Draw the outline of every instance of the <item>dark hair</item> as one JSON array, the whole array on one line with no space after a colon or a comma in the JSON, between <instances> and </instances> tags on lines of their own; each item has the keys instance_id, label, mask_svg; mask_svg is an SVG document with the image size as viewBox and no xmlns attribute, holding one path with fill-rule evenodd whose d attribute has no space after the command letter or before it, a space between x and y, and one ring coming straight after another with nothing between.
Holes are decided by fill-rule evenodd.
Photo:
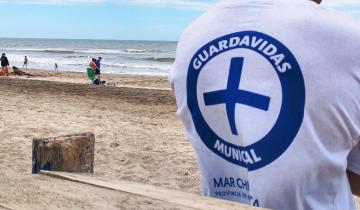
<instances>
[{"instance_id":1,"label":"dark hair","mask_svg":"<svg viewBox=\"0 0 360 210\"><path fill-rule=\"evenodd\" d=\"M91 58L93 59L91 60L95 62L97 60L95 58Z\"/></svg>"}]
</instances>

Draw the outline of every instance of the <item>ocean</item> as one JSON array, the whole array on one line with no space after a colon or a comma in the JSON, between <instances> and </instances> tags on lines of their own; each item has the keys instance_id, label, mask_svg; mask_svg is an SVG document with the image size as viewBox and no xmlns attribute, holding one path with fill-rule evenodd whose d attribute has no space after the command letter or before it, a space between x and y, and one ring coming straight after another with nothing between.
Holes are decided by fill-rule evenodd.
<instances>
[{"instance_id":1,"label":"ocean","mask_svg":"<svg viewBox=\"0 0 360 210\"><path fill-rule=\"evenodd\" d=\"M103 57L101 69L102 73L130 74L147 75L159 75L164 76L168 75L174 61L177 42L161 41L124 41L102 40L72 40L50 39L20 39L0 38L0 53L6 53L11 66L23 67L24 56L27 56L29 61L27 68L49 70L53 70L56 62L59 66L59 70L64 71L85 72L88 65L92 58Z\"/></svg>"}]
</instances>

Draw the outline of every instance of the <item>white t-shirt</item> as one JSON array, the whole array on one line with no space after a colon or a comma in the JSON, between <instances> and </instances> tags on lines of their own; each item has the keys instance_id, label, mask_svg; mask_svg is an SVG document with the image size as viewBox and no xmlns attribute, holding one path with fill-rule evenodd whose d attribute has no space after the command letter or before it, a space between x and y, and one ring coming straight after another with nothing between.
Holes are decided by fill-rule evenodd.
<instances>
[{"instance_id":1,"label":"white t-shirt","mask_svg":"<svg viewBox=\"0 0 360 210\"><path fill-rule=\"evenodd\" d=\"M205 195L274 209L308 209L323 210L339 209L346 210L355 208L346 173L347 168L355 173L360 174L360 64L360 23L307 0L228 0L220 3L194 22L183 34L179 42L174 68L170 75L170 79L175 92L178 108L178 114L184 122L187 134L196 151L202 178L202 190Z\"/></svg>"}]
</instances>

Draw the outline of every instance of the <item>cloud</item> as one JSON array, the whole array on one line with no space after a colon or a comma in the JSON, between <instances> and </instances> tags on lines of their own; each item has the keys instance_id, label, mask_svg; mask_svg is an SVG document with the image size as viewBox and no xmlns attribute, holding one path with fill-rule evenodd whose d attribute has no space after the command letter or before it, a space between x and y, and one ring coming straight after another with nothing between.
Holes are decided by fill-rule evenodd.
<instances>
[{"instance_id":1,"label":"cloud","mask_svg":"<svg viewBox=\"0 0 360 210\"><path fill-rule=\"evenodd\" d=\"M330 7L339 7L350 6L354 6L358 8L360 7L360 1L358 0L323 0L323 1L322 5L323 4Z\"/></svg>"},{"instance_id":2,"label":"cloud","mask_svg":"<svg viewBox=\"0 0 360 210\"><path fill-rule=\"evenodd\" d=\"M196 0L198 1L190 0L134 0L130 1L128 0L124 0L121 2L127 3L136 4L153 6L172 7L178 8L197 9L204 10L208 8L216 2L216 1L212 0L214 1Z\"/></svg>"},{"instance_id":3,"label":"cloud","mask_svg":"<svg viewBox=\"0 0 360 210\"><path fill-rule=\"evenodd\" d=\"M326 7L332 8L337 10L340 11L344 12L348 14L359 18L360 16L360 1L358 0L323 0L323 5Z\"/></svg>"},{"instance_id":4,"label":"cloud","mask_svg":"<svg viewBox=\"0 0 360 210\"><path fill-rule=\"evenodd\" d=\"M14 4L28 4L51 5L92 5L115 4L128 4L148 6L159 7L184 8L183 9L205 10L216 2L216 0L15 0L17 1L11 0L0 0L0 5L1 3Z\"/></svg>"},{"instance_id":5,"label":"cloud","mask_svg":"<svg viewBox=\"0 0 360 210\"><path fill-rule=\"evenodd\" d=\"M12 4L29 4L52 5L93 5L116 4L139 5L143 6L160 7L178 8L182 9L201 10L205 10L215 4L219 0L0 0L0 5L1 3ZM353 13L360 12L360 0L323 0L323 5L327 7L334 8L338 10L347 11ZM305 0L298 0L301 1Z\"/></svg>"}]
</instances>

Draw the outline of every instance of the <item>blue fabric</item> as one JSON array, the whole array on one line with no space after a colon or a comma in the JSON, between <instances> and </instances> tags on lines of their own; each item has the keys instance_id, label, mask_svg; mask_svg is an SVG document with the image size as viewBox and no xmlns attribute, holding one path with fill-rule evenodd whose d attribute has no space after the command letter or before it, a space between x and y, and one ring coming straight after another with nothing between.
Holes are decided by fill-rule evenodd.
<instances>
[{"instance_id":1,"label":"blue fabric","mask_svg":"<svg viewBox=\"0 0 360 210\"><path fill-rule=\"evenodd\" d=\"M99 60L95 60L97 61L95 62L97 66L98 70L99 68L100 70L101 60L97 59Z\"/></svg>"}]
</instances>

